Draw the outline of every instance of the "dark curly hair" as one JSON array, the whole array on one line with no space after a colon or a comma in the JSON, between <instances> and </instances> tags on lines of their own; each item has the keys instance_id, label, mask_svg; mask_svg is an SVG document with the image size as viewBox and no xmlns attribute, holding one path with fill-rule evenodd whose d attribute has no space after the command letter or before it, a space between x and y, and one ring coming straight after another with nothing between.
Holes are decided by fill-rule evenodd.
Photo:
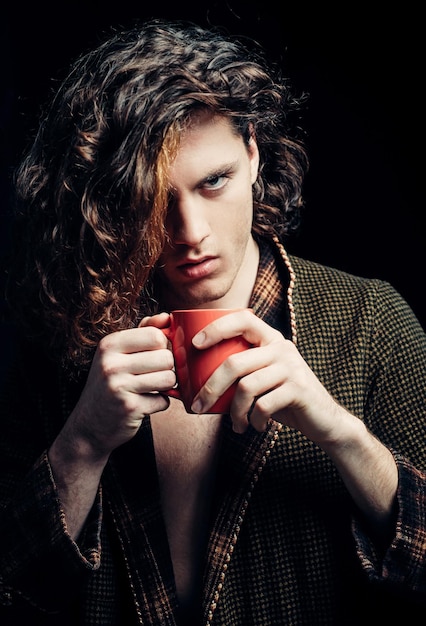
<instances>
[{"instance_id":1,"label":"dark curly hair","mask_svg":"<svg viewBox=\"0 0 426 626\"><path fill-rule=\"evenodd\" d=\"M300 108L300 99L295 98L278 70L272 71L255 45L250 47L215 30L206 30L196 25L155 20L122 32L114 32L102 45L77 59L43 116L36 138L16 173L16 253L9 273L8 298L16 317L65 363L87 368L99 339L111 332L136 325L140 317L153 309L151 282L153 271L166 239L164 223L167 209L167 170L173 151L164 139L174 134L170 130L183 127L202 108L227 117L247 143L253 128L260 152L260 172L253 189L254 211L253 236L285 236L297 229L302 202L301 189L308 162L302 142L290 133L292 114Z\"/></svg>"}]
</instances>

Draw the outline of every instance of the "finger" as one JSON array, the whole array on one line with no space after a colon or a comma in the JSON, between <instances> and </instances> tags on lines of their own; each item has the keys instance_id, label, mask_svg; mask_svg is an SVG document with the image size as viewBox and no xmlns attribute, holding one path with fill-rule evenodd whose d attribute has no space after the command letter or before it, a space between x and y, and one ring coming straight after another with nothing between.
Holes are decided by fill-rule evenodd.
<instances>
[{"instance_id":1,"label":"finger","mask_svg":"<svg viewBox=\"0 0 426 626\"><path fill-rule=\"evenodd\" d=\"M241 390L245 388L243 383L249 375L271 365L271 359L274 353L269 346L253 348L229 356L212 374L201 389L194 400L193 410L197 412L206 412L224 393L228 387L236 381L240 381L237 390L237 398L243 406L239 413L247 412L254 396L264 391L262 383L257 384L253 389L248 389L244 395L240 394L240 386L242 385ZM254 384L257 378L252 378L247 384Z\"/></svg>"},{"instance_id":2,"label":"finger","mask_svg":"<svg viewBox=\"0 0 426 626\"><path fill-rule=\"evenodd\" d=\"M266 367L259 369L244 377L239 381L231 408L231 414L234 430L237 432L245 432L249 422L255 424L256 430L263 431L266 427L267 423L272 414L278 409L278 405L274 405L271 401L268 402L263 399L266 397L271 398L272 391L281 388L283 384L283 375L282 368L279 363L275 363ZM279 396L274 393L274 400L278 402ZM258 409L258 402L261 409ZM257 418L253 421L254 415Z\"/></svg>"},{"instance_id":3,"label":"finger","mask_svg":"<svg viewBox=\"0 0 426 626\"><path fill-rule=\"evenodd\" d=\"M128 377L127 390L139 394L161 391L165 392L173 388L176 384L176 376L173 370L163 370L165 371L154 372Z\"/></svg>"},{"instance_id":4,"label":"finger","mask_svg":"<svg viewBox=\"0 0 426 626\"><path fill-rule=\"evenodd\" d=\"M158 393L146 393L141 396L141 401L140 405L141 415L146 416L158 412L166 410L170 404L170 399L165 395Z\"/></svg>"},{"instance_id":5,"label":"finger","mask_svg":"<svg viewBox=\"0 0 426 626\"><path fill-rule=\"evenodd\" d=\"M131 353L129 354L114 353L109 360L105 359L103 370L107 375L114 375L122 373L127 373L135 375L166 370L170 370L174 368L174 362L173 355L170 350L166 348L162 349Z\"/></svg>"},{"instance_id":6,"label":"finger","mask_svg":"<svg viewBox=\"0 0 426 626\"><path fill-rule=\"evenodd\" d=\"M291 384L278 387L269 391L255 400L248 417L250 424L259 432L263 432L266 428L268 421L273 419L282 423L286 422L285 416L287 411L292 405L294 401L294 391Z\"/></svg>"},{"instance_id":7,"label":"finger","mask_svg":"<svg viewBox=\"0 0 426 626\"><path fill-rule=\"evenodd\" d=\"M145 328L134 328L115 332L103 338L98 345L98 349L100 353L119 352L128 354L136 352L142 352L148 350L155 350L167 347L167 340L164 334L155 327L147 327Z\"/></svg>"},{"instance_id":8,"label":"finger","mask_svg":"<svg viewBox=\"0 0 426 626\"><path fill-rule=\"evenodd\" d=\"M223 363L217 368L207 380L194 399L191 409L196 413L200 413L207 412L234 382L246 373L250 371L253 365L249 364L257 359L248 359L243 356L247 353L257 349L250 349L250 350L233 354L227 357Z\"/></svg>"},{"instance_id":9,"label":"finger","mask_svg":"<svg viewBox=\"0 0 426 626\"><path fill-rule=\"evenodd\" d=\"M146 316L139 322L138 327L143 328L141 327L154 326L158 328L163 328L168 325L170 320L170 314L164 312L151 316Z\"/></svg>"},{"instance_id":10,"label":"finger","mask_svg":"<svg viewBox=\"0 0 426 626\"><path fill-rule=\"evenodd\" d=\"M193 341L193 345L200 349L205 349L225 339L238 336L241 336L252 345L263 345L273 341L279 337L283 338L280 332L274 329L258 318L249 310L242 310L222 316L209 324L201 331L194 336Z\"/></svg>"},{"instance_id":11,"label":"finger","mask_svg":"<svg viewBox=\"0 0 426 626\"><path fill-rule=\"evenodd\" d=\"M139 421L145 416L155 412L162 411L168 408L170 402L167 396L156 392L142 394L128 393L125 397L125 403L122 398L122 405L116 405L115 410L115 419L112 420L112 428L115 429L125 428L126 424L131 425ZM118 423L116 417L120 414L122 418Z\"/></svg>"}]
</instances>

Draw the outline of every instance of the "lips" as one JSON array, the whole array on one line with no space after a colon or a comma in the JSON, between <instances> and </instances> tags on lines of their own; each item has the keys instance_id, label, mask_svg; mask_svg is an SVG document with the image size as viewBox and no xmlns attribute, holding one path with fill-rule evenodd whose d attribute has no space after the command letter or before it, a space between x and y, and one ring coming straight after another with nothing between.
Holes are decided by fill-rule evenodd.
<instances>
[{"instance_id":1,"label":"lips","mask_svg":"<svg viewBox=\"0 0 426 626\"><path fill-rule=\"evenodd\" d=\"M183 276L190 279L197 279L204 278L212 274L216 269L219 262L217 257L204 257L200 259L187 259L177 265L178 272Z\"/></svg>"}]
</instances>

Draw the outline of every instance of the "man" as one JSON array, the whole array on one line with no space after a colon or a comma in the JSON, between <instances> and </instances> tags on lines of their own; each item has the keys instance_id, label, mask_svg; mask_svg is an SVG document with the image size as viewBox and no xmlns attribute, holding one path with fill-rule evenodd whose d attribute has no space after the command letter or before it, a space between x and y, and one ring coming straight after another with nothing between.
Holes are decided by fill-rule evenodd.
<instances>
[{"instance_id":1,"label":"man","mask_svg":"<svg viewBox=\"0 0 426 626\"><path fill-rule=\"evenodd\" d=\"M290 130L291 113L299 104L257 55L217 34L194 27L153 22L131 32L119 33L77 62L56 96L17 177L17 256L10 273L9 301L27 336L17 351L17 363L2 390L0 601L2 623L57 624L179 624L252 625L392 623L400 614L409 622L426 603L425 335L408 306L388 284L356 277L287 255L282 242L296 228L307 155ZM163 332L173 308L244 308L208 325L193 341L201 350L226 338L242 334L254 347L229 359L216 370L192 403L193 414L165 393L176 384L173 358ZM233 381L239 381L229 415L208 414L215 401Z\"/></svg>"}]
</instances>

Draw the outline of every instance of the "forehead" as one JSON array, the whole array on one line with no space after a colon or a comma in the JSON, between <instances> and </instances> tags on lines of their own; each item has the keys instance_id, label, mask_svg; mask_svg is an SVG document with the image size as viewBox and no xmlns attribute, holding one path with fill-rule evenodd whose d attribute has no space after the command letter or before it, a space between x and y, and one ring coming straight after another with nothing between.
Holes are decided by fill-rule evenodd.
<instances>
[{"instance_id":1,"label":"forehead","mask_svg":"<svg viewBox=\"0 0 426 626\"><path fill-rule=\"evenodd\" d=\"M211 113L207 111L201 111L192 116L180 133L179 145L178 149L182 149L191 144L197 143L197 141L203 141L208 140L212 141L215 135L219 135L223 138L229 137L229 139L235 141L242 140L242 138L228 117Z\"/></svg>"},{"instance_id":2,"label":"forehead","mask_svg":"<svg viewBox=\"0 0 426 626\"><path fill-rule=\"evenodd\" d=\"M232 124L226 117L204 113L193 117L190 122L181 133L175 156L171 164L170 175L176 174L185 168L197 166L201 169L204 167L209 170L214 162L219 162L235 161L246 149L242 136L237 132Z\"/></svg>"}]
</instances>

